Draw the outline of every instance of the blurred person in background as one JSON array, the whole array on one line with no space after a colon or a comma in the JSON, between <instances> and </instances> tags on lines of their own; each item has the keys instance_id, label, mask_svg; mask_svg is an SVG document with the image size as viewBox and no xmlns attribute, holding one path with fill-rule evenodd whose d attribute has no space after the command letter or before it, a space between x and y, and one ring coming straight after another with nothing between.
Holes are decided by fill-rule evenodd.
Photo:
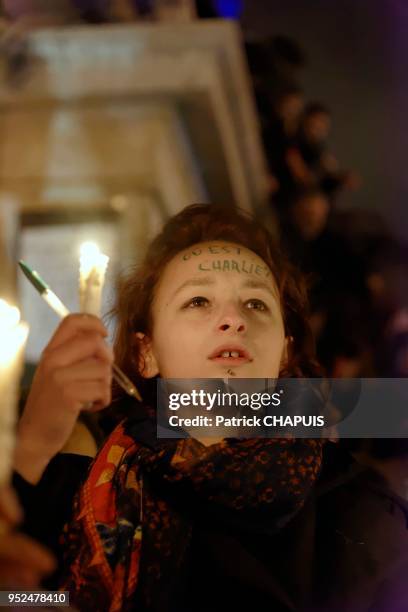
<instances>
[{"instance_id":1,"label":"blurred person in background","mask_svg":"<svg viewBox=\"0 0 408 612\"><path fill-rule=\"evenodd\" d=\"M381 376L404 377L408 375L407 357L408 351L408 247L389 238L388 240L379 240L376 252L373 256L366 278L366 284L370 293L372 307L371 328L377 373Z\"/></svg>"},{"instance_id":2,"label":"blurred person in background","mask_svg":"<svg viewBox=\"0 0 408 612\"><path fill-rule=\"evenodd\" d=\"M301 91L301 73L306 63L305 53L295 40L282 36L274 36L262 40L246 41L245 48L250 72L262 131L267 130L275 118L276 106L279 102L279 98L283 97L286 92Z\"/></svg>"},{"instance_id":3,"label":"blurred person in background","mask_svg":"<svg viewBox=\"0 0 408 612\"><path fill-rule=\"evenodd\" d=\"M317 342L318 356L328 375L340 377L368 375L372 370L370 352L369 331L369 295L365 285L365 265L364 258L356 252L346 234L337 228L336 217L330 199L324 191L312 188L299 191L292 200L281 225L281 238L292 260L308 278L311 308L310 322L314 331Z\"/></svg>"},{"instance_id":4,"label":"blurred person in background","mask_svg":"<svg viewBox=\"0 0 408 612\"><path fill-rule=\"evenodd\" d=\"M282 202L293 182L285 161L285 153L288 147L293 144L293 139L299 130L299 120L304 106L303 93L300 84L302 71L306 63L306 58L303 50L295 40L284 36L274 36L258 41L247 41L245 46L255 97L260 123L261 132L268 160L270 180L270 194L273 198L273 204Z\"/></svg>"},{"instance_id":5,"label":"blurred person in background","mask_svg":"<svg viewBox=\"0 0 408 612\"><path fill-rule=\"evenodd\" d=\"M269 122L265 125L263 133L264 142L270 174L271 184L271 193L279 191L278 202L287 201L290 196L293 184L292 178L285 160L286 151L296 145L296 139L304 106L304 96L303 92L300 88L293 86L287 88L277 96L276 100L271 107Z\"/></svg>"},{"instance_id":6,"label":"blurred person in background","mask_svg":"<svg viewBox=\"0 0 408 612\"><path fill-rule=\"evenodd\" d=\"M352 171L341 171L338 161L328 149L328 140L331 129L331 114L328 108L319 103L313 102L306 106L301 122L295 145L287 150L285 158L294 183L306 187L317 187L325 191L330 196L343 189L357 189L360 184L360 178Z\"/></svg>"},{"instance_id":7,"label":"blurred person in background","mask_svg":"<svg viewBox=\"0 0 408 612\"><path fill-rule=\"evenodd\" d=\"M331 206L330 201L325 193L317 188L299 190L291 203L289 214L289 221L292 232L292 236L291 253L295 251L296 247L300 248L312 243L324 234L327 230ZM303 259L303 252L298 259L299 265Z\"/></svg>"}]
</instances>

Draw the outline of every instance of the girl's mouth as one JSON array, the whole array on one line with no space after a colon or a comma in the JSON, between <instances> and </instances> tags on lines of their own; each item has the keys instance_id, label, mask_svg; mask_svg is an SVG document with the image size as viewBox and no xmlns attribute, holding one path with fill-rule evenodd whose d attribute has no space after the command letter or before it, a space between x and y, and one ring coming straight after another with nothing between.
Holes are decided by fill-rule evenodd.
<instances>
[{"instance_id":1,"label":"girl's mouth","mask_svg":"<svg viewBox=\"0 0 408 612\"><path fill-rule=\"evenodd\" d=\"M218 347L209 357L210 360L220 364L221 365L231 365L235 366L250 362L252 359L247 350L242 347L238 346L224 346Z\"/></svg>"}]
</instances>

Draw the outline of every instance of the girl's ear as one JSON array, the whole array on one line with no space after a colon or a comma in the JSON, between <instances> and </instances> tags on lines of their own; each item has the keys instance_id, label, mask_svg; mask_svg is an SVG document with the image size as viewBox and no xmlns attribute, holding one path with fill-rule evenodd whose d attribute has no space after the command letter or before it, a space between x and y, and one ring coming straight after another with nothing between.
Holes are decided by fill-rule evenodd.
<instances>
[{"instance_id":1,"label":"girl's ear","mask_svg":"<svg viewBox=\"0 0 408 612\"><path fill-rule=\"evenodd\" d=\"M135 335L136 341L139 347L139 359L138 368L140 373L142 377L147 378L152 378L157 375L158 375L159 371L158 365L152 348L151 340L148 336L141 332L137 332L133 335Z\"/></svg>"}]
</instances>

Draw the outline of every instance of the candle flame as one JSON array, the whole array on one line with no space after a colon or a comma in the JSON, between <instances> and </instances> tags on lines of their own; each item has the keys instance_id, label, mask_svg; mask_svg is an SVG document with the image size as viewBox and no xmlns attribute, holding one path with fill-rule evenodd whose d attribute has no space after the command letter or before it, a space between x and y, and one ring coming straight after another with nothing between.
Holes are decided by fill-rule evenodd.
<instances>
[{"instance_id":1,"label":"candle flame","mask_svg":"<svg viewBox=\"0 0 408 612\"><path fill-rule=\"evenodd\" d=\"M14 306L10 306L5 300L0 299L0 334L1 338L0 349L0 366L3 367L12 362L21 347L23 347L27 339L28 333L28 327L26 323L20 323L20 312L18 308Z\"/></svg>"},{"instance_id":2,"label":"candle flame","mask_svg":"<svg viewBox=\"0 0 408 612\"><path fill-rule=\"evenodd\" d=\"M23 321L12 330L8 330L2 337L2 343L0 346L0 367L9 366L16 358L19 352L24 346L27 340L29 329L28 325Z\"/></svg>"},{"instance_id":3,"label":"candle flame","mask_svg":"<svg viewBox=\"0 0 408 612\"><path fill-rule=\"evenodd\" d=\"M108 256L100 252L99 248L94 242L84 242L81 247L80 263L79 286L80 310L96 316L100 316L101 294L104 282L105 273L109 260Z\"/></svg>"},{"instance_id":4,"label":"candle flame","mask_svg":"<svg viewBox=\"0 0 408 612\"><path fill-rule=\"evenodd\" d=\"M89 242L87 241L82 244L80 248L80 276L85 279L86 279L94 268L103 265L105 265L105 261L107 261L107 257L101 253L98 245L94 242Z\"/></svg>"},{"instance_id":5,"label":"candle flame","mask_svg":"<svg viewBox=\"0 0 408 612\"><path fill-rule=\"evenodd\" d=\"M10 306L4 299L0 299L0 328L3 332L3 330L10 329L17 326L20 320L20 312L18 308L14 306Z\"/></svg>"},{"instance_id":6,"label":"candle flame","mask_svg":"<svg viewBox=\"0 0 408 612\"><path fill-rule=\"evenodd\" d=\"M88 241L81 244L80 251L81 258L92 259L92 260L98 257L100 253L100 251L99 246L94 242Z\"/></svg>"}]
</instances>

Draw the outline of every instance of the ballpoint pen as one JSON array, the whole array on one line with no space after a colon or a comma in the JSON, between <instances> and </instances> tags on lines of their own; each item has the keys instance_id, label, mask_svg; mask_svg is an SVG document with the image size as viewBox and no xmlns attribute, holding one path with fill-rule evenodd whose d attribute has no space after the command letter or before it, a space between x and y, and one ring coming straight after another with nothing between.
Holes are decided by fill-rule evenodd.
<instances>
[{"instance_id":1,"label":"ballpoint pen","mask_svg":"<svg viewBox=\"0 0 408 612\"><path fill-rule=\"evenodd\" d=\"M36 271L31 269L24 261L20 260L19 265L24 274L33 286L52 309L62 318L66 317L70 312L58 297ZM141 395L136 387L114 362L112 366L113 372L113 377L115 380L128 395L135 397L140 401L142 401Z\"/></svg>"}]
</instances>

